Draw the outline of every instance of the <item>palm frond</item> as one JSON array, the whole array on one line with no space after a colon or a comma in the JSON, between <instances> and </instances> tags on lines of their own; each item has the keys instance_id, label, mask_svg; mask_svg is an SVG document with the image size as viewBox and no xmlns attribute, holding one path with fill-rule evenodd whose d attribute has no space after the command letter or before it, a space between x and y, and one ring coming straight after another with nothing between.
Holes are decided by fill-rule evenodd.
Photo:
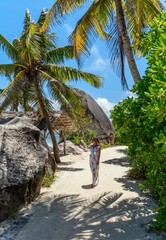
<instances>
[{"instance_id":1,"label":"palm frond","mask_svg":"<svg viewBox=\"0 0 166 240\"><path fill-rule=\"evenodd\" d=\"M109 24L110 18L112 18L114 9L113 6L113 1L107 0L100 0L96 1L93 1L93 2L87 11L83 16L78 22L71 36L70 37L70 41L74 47L75 52L78 63L80 59L80 53L87 53L95 39L99 36L102 38L106 38L106 40L109 36L107 35L105 30L106 30Z\"/></svg>"},{"instance_id":2,"label":"palm frond","mask_svg":"<svg viewBox=\"0 0 166 240\"><path fill-rule=\"evenodd\" d=\"M16 48L3 36L0 34L0 49L1 47L3 51L7 54L10 59L11 57L11 60L16 61L18 58L18 52Z\"/></svg>"},{"instance_id":3,"label":"palm frond","mask_svg":"<svg viewBox=\"0 0 166 240\"><path fill-rule=\"evenodd\" d=\"M49 91L50 95L54 100L58 100L59 103L63 109L64 109L71 115L75 118L75 120L77 119L76 114L83 115L84 113L84 109L82 104L80 95L74 90L70 87L59 81L53 78L44 72L42 71L40 71L40 78L42 78L47 81L47 87Z\"/></svg>"},{"instance_id":4,"label":"palm frond","mask_svg":"<svg viewBox=\"0 0 166 240\"><path fill-rule=\"evenodd\" d=\"M37 25L38 23L39 27L43 27L42 26L45 20L48 13L48 10L45 8L44 8L41 13L37 22Z\"/></svg>"},{"instance_id":5,"label":"palm frond","mask_svg":"<svg viewBox=\"0 0 166 240\"><path fill-rule=\"evenodd\" d=\"M44 104L48 112L51 112L55 111L55 110L53 106L53 102L49 99L48 98L46 95L45 96L43 92L43 98Z\"/></svg>"},{"instance_id":6,"label":"palm frond","mask_svg":"<svg viewBox=\"0 0 166 240\"><path fill-rule=\"evenodd\" d=\"M159 0L133 0L128 0L126 1L125 2L124 9L127 22L127 26L130 34L130 39L132 40L132 44L136 46L139 45L142 36L142 32L146 30L149 24L157 14L161 12L163 10L163 6Z\"/></svg>"},{"instance_id":7,"label":"palm frond","mask_svg":"<svg viewBox=\"0 0 166 240\"><path fill-rule=\"evenodd\" d=\"M20 39L16 38L15 38L12 43L14 47L18 50L19 49Z\"/></svg>"},{"instance_id":8,"label":"palm frond","mask_svg":"<svg viewBox=\"0 0 166 240\"><path fill-rule=\"evenodd\" d=\"M28 30L21 36L20 41L20 49L19 56L22 61L30 65L32 64L32 61L40 61L38 60L42 58L42 50L43 36L39 34L38 27L38 25L33 23L32 22Z\"/></svg>"},{"instance_id":9,"label":"palm frond","mask_svg":"<svg viewBox=\"0 0 166 240\"><path fill-rule=\"evenodd\" d=\"M39 88L41 89L42 99L44 105L47 110L48 114L49 112L53 112L54 111L53 102L49 99L48 98L42 89L43 88ZM38 112L39 112L40 116L44 117L43 114L43 113L40 106L37 96L34 96L33 101L30 102L32 107L33 111Z\"/></svg>"},{"instance_id":10,"label":"palm frond","mask_svg":"<svg viewBox=\"0 0 166 240\"><path fill-rule=\"evenodd\" d=\"M33 108L34 101L36 100L36 94L34 92L34 87L32 83L33 82L27 81L24 86L23 91L22 97L19 102L19 103L24 111L31 111L35 110Z\"/></svg>"},{"instance_id":11,"label":"palm frond","mask_svg":"<svg viewBox=\"0 0 166 240\"><path fill-rule=\"evenodd\" d=\"M46 63L52 63L57 64L64 63L65 60L74 58L75 56L73 46L65 46L63 47L55 48L47 52L44 59Z\"/></svg>"},{"instance_id":12,"label":"palm frond","mask_svg":"<svg viewBox=\"0 0 166 240\"><path fill-rule=\"evenodd\" d=\"M10 76L13 72L14 73L19 69L25 69L25 67L23 65L19 64L15 63L17 64L0 64L0 75Z\"/></svg>"},{"instance_id":13,"label":"palm frond","mask_svg":"<svg viewBox=\"0 0 166 240\"><path fill-rule=\"evenodd\" d=\"M46 17L43 23L43 24L40 29L40 32L44 32L48 30L50 27L55 25L60 24L60 22L63 17L66 13L73 12L76 8L81 6L84 3L88 1L86 0L74 0L76 1L70 0L66 0L60 1L62 0L56 0L52 7L51 8L48 12Z\"/></svg>"},{"instance_id":14,"label":"palm frond","mask_svg":"<svg viewBox=\"0 0 166 240\"><path fill-rule=\"evenodd\" d=\"M84 80L88 83L97 88L101 87L102 85L102 78L93 74L81 71L77 69L69 67L57 65L55 64L43 64L45 71L46 72L53 78L57 79L62 82L65 83L69 81L73 81Z\"/></svg>"},{"instance_id":15,"label":"palm frond","mask_svg":"<svg viewBox=\"0 0 166 240\"><path fill-rule=\"evenodd\" d=\"M0 112L8 107L11 103L15 103L19 101L18 100L22 98L22 95L25 83L27 82L26 74L26 70L22 70L24 71L20 71L10 83L4 90L0 95Z\"/></svg>"},{"instance_id":16,"label":"palm frond","mask_svg":"<svg viewBox=\"0 0 166 240\"><path fill-rule=\"evenodd\" d=\"M109 33L111 36L111 38L107 40L107 45L109 53L110 58L110 62L113 69L120 78L121 80L122 87L128 89L127 80L126 82L124 63L125 65L125 55L122 38L118 29L117 26L116 18L114 18L110 25L110 29Z\"/></svg>"},{"instance_id":17,"label":"palm frond","mask_svg":"<svg viewBox=\"0 0 166 240\"><path fill-rule=\"evenodd\" d=\"M61 109L65 110L75 121L76 123L77 121L77 115L82 116L83 116L85 112L81 100L80 96L71 88L70 87L63 84L62 83L64 90L63 92L58 89L54 81L50 82L48 82L47 86L51 95L56 99L57 97L59 103L61 107Z\"/></svg>"},{"instance_id":18,"label":"palm frond","mask_svg":"<svg viewBox=\"0 0 166 240\"><path fill-rule=\"evenodd\" d=\"M31 24L31 15L29 10L27 8L26 13L24 18L23 27L23 33L27 31Z\"/></svg>"}]
</instances>

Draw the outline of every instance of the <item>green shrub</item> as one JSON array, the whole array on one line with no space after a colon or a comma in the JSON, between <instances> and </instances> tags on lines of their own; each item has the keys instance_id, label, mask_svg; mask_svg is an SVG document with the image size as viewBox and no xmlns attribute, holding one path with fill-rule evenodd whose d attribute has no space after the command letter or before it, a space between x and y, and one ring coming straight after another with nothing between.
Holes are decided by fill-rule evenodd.
<instances>
[{"instance_id":1,"label":"green shrub","mask_svg":"<svg viewBox=\"0 0 166 240\"><path fill-rule=\"evenodd\" d=\"M111 115L115 129L118 129L118 136L119 140L129 146L128 151L132 164L132 168L129 174L137 178L142 178L146 180L141 184L145 189L149 189L158 200L159 207L157 208L158 213L153 224L157 229L166 230L166 33L166 13L163 12L158 18L155 18L148 32L143 39L143 48L148 60L148 67L142 80L135 85L132 90L137 96L134 98L127 98L118 104L111 113Z\"/></svg>"},{"instance_id":2,"label":"green shrub","mask_svg":"<svg viewBox=\"0 0 166 240\"><path fill-rule=\"evenodd\" d=\"M82 131L81 133L79 132L70 133L67 138L67 139L71 141L75 144L78 145L81 139L85 141L83 142L85 142L87 146L89 146L93 138L94 136L95 138L96 133L95 131L89 130L85 130L84 134Z\"/></svg>"},{"instance_id":3,"label":"green shrub","mask_svg":"<svg viewBox=\"0 0 166 240\"><path fill-rule=\"evenodd\" d=\"M45 187L50 187L55 180L55 175L54 174L50 174L46 173L43 179L43 181L42 186Z\"/></svg>"},{"instance_id":4,"label":"green shrub","mask_svg":"<svg viewBox=\"0 0 166 240\"><path fill-rule=\"evenodd\" d=\"M80 140L84 140L84 142L85 142L87 146L89 146L93 138L94 137L96 136L96 132L89 129L89 127L92 123L92 118L90 116L86 116L82 117L78 116L77 122L78 120L78 127L77 125L78 129L77 132L73 132L68 135L67 138L67 139L71 141L75 144L78 145L80 141Z\"/></svg>"},{"instance_id":5,"label":"green shrub","mask_svg":"<svg viewBox=\"0 0 166 240\"><path fill-rule=\"evenodd\" d=\"M81 139L81 137L76 134L78 133L72 133L68 135L67 139L71 141L75 144L78 145Z\"/></svg>"},{"instance_id":6,"label":"green shrub","mask_svg":"<svg viewBox=\"0 0 166 240\"><path fill-rule=\"evenodd\" d=\"M107 142L103 140L100 141L101 149L102 149L106 148L111 147L110 143Z\"/></svg>"}]
</instances>

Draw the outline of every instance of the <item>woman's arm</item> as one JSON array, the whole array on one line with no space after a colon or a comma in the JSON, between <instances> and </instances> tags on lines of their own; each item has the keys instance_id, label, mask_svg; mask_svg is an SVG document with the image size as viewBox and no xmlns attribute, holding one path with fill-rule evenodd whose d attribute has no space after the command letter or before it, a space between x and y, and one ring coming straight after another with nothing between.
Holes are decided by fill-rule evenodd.
<instances>
[{"instance_id":1,"label":"woman's arm","mask_svg":"<svg viewBox=\"0 0 166 240\"><path fill-rule=\"evenodd\" d=\"M98 158L97 165L99 165L101 152L101 147L99 145L98 154Z\"/></svg>"}]
</instances>

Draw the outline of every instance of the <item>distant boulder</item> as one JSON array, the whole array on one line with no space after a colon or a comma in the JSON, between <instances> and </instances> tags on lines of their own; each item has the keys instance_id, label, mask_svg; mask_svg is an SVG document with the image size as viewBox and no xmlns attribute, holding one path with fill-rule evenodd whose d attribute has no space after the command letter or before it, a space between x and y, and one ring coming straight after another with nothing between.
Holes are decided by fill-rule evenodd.
<instances>
[{"instance_id":1,"label":"distant boulder","mask_svg":"<svg viewBox=\"0 0 166 240\"><path fill-rule=\"evenodd\" d=\"M88 126L88 129L93 130L96 132L98 138L103 139L111 143L113 142L114 138L114 129L113 125L110 120L99 105L97 103L90 95L83 91L79 89L74 89L81 95L83 103L83 104L85 108L87 116L88 116L92 119L92 123Z\"/></svg>"},{"instance_id":2,"label":"distant boulder","mask_svg":"<svg viewBox=\"0 0 166 240\"><path fill-rule=\"evenodd\" d=\"M41 145L39 141L40 130L28 122L25 116L21 118L17 117L0 125L0 221L6 218L10 215L18 210L23 206L36 198L40 192L40 190L45 170L45 164L48 154L46 148Z\"/></svg>"},{"instance_id":3,"label":"distant boulder","mask_svg":"<svg viewBox=\"0 0 166 240\"><path fill-rule=\"evenodd\" d=\"M79 146L75 145L75 144L68 140L66 141L65 142L65 150L66 154L71 154L76 155L83 154L81 153L85 152L89 150L87 148L83 148ZM62 142L58 144L59 152L62 156L64 153L64 142Z\"/></svg>"}]
</instances>

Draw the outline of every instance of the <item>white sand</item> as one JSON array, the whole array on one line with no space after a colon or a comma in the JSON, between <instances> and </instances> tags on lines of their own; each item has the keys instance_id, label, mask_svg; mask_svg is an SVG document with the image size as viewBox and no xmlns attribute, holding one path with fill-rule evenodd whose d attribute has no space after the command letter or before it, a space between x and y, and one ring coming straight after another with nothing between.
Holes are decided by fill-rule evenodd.
<instances>
[{"instance_id":1,"label":"white sand","mask_svg":"<svg viewBox=\"0 0 166 240\"><path fill-rule=\"evenodd\" d=\"M15 240L82 240L86 239L95 240L99 239L112 240L156 240L163 239L152 232L147 231L148 227L147 223L153 218L153 214L152 209L155 205L154 201L147 195L140 193L136 183L127 178L126 174L129 166L125 152L126 147L121 146L119 147L114 147L102 150L100 168L100 181L98 186L93 189L89 188L91 181L91 174L89 166L89 152L78 156L66 156L61 158L62 162L57 179L51 188L43 189L40 197L32 204L27 209L22 211L22 215L27 215L28 219L22 228L15 235Z\"/></svg>"}]
</instances>

